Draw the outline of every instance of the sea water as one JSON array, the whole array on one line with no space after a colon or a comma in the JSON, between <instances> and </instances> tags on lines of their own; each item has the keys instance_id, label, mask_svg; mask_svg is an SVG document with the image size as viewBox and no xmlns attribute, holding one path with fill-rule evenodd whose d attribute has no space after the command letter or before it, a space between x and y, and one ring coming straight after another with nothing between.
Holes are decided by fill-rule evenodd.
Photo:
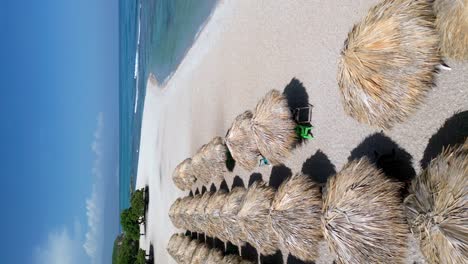
<instances>
[{"instance_id":1,"label":"sea water","mask_svg":"<svg viewBox=\"0 0 468 264\"><path fill-rule=\"evenodd\" d=\"M119 180L119 203L120 211L129 207L130 195L136 180L137 171L142 117L146 87L146 81L150 73L154 74L160 87L164 86L180 64L206 22L214 10L218 0L120 0L119 13L119 103L120 135Z\"/></svg>"}]
</instances>

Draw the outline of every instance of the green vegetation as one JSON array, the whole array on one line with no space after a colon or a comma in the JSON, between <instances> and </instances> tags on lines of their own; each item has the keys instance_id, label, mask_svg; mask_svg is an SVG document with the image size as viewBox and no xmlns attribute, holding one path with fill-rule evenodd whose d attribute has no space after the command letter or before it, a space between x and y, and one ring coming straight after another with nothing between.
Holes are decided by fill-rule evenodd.
<instances>
[{"instance_id":1,"label":"green vegetation","mask_svg":"<svg viewBox=\"0 0 468 264\"><path fill-rule=\"evenodd\" d=\"M134 192L133 193L131 197L131 206L130 208L132 209L133 213L144 218L145 214L145 207L146 205L144 196L145 190L143 189L141 189Z\"/></svg>"},{"instance_id":2,"label":"green vegetation","mask_svg":"<svg viewBox=\"0 0 468 264\"><path fill-rule=\"evenodd\" d=\"M124 210L121 214L121 224L125 235L131 239L135 240L139 240L140 233L139 216L135 214L133 210L130 208Z\"/></svg>"},{"instance_id":3,"label":"green vegetation","mask_svg":"<svg viewBox=\"0 0 468 264\"><path fill-rule=\"evenodd\" d=\"M131 206L128 208L122 211L120 219L123 231L123 234L119 235L114 242L113 259L112 264L143 264L147 263L146 258L146 252L139 247L140 231L140 224L145 224L145 216L147 204L147 189L141 189L132 192L131 199Z\"/></svg>"},{"instance_id":4,"label":"green vegetation","mask_svg":"<svg viewBox=\"0 0 468 264\"><path fill-rule=\"evenodd\" d=\"M112 258L112 263L115 264L117 263L117 256L118 256L120 251L120 247L122 243L124 238L124 234L119 234L121 235L118 235L114 242Z\"/></svg>"},{"instance_id":5,"label":"green vegetation","mask_svg":"<svg viewBox=\"0 0 468 264\"><path fill-rule=\"evenodd\" d=\"M131 239L127 237L124 237L124 239L120 248L119 253L117 256L117 264L128 264L135 263L136 261L136 256L138 252L139 246L139 242Z\"/></svg>"},{"instance_id":6,"label":"green vegetation","mask_svg":"<svg viewBox=\"0 0 468 264\"><path fill-rule=\"evenodd\" d=\"M146 264L146 252L144 250L140 249L139 249L137 254L135 264Z\"/></svg>"}]
</instances>

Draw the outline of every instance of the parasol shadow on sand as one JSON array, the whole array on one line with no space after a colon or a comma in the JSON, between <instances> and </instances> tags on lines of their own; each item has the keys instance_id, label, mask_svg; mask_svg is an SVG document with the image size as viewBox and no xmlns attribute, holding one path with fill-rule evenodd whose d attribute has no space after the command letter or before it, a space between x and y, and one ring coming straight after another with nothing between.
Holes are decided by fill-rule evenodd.
<instances>
[{"instance_id":1,"label":"parasol shadow on sand","mask_svg":"<svg viewBox=\"0 0 468 264\"><path fill-rule=\"evenodd\" d=\"M225 192L229 192L229 188L227 184L226 180L223 180L220 185L219 189L222 190L227 191Z\"/></svg>"},{"instance_id":2,"label":"parasol shadow on sand","mask_svg":"<svg viewBox=\"0 0 468 264\"><path fill-rule=\"evenodd\" d=\"M314 262L305 262L297 258L292 255L288 255L287 262L285 263L290 264L314 264Z\"/></svg>"},{"instance_id":3,"label":"parasol shadow on sand","mask_svg":"<svg viewBox=\"0 0 468 264\"><path fill-rule=\"evenodd\" d=\"M252 184L258 181L262 181L263 180L262 178L262 174L260 173L252 173L249 178L248 187L252 186Z\"/></svg>"},{"instance_id":4,"label":"parasol shadow on sand","mask_svg":"<svg viewBox=\"0 0 468 264\"><path fill-rule=\"evenodd\" d=\"M250 244L249 243L245 243L245 245L241 247L242 255L243 258L249 260L253 261L257 261L258 257L258 253L256 249Z\"/></svg>"},{"instance_id":5,"label":"parasol shadow on sand","mask_svg":"<svg viewBox=\"0 0 468 264\"><path fill-rule=\"evenodd\" d=\"M287 100L288 104L291 109L306 107L309 105L309 97L307 92L306 89L301 81L294 77L290 82L284 89L283 93Z\"/></svg>"},{"instance_id":6,"label":"parasol shadow on sand","mask_svg":"<svg viewBox=\"0 0 468 264\"><path fill-rule=\"evenodd\" d=\"M213 247L213 246L215 243L215 238L208 236L206 236L205 239L205 243L211 247Z\"/></svg>"},{"instance_id":7,"label":"parasol shadow on sand","mask_svg":"<svg viewBox=\"0 0 468 264\"><path fill-rule=\"evenodd\" d=\"M326 183L327 179L336 173L335 166L331 162L327 155L323 152L321 150L317 150L315 154L314 154L303 163L302 169L302 173L308 176L312 180L320 184Z\"/></svg>"},{"instance_id":8,"label":"parasol shadow on sand","mask_svg":"<svg viewBox=\"0 0 468 264\"><path fill-rule=\"evenodd\" d=\"M240 176L236 175L233 180L233 183L231 189L232 189L236 187L245 187L245 185L243 180Z\"/></svg>"},{"instance_id":9,"label":"parasol shadow on sand","mask_svg":"<svg viewBox=\"0 0 468 264\"><path fill-rule=\"evenodd\" d=\"M281 251L277 250L275 254L267 256L263 256L263 254L260 258L260 263L265 264L282 264L284 263L283 259L283 255L282 255Z\"/></svg>"},{"instance_id":10,"label":"parasol shadow on sand","mask_svg":"<svg viewBox=\"0 0 468 264\"><path fill-rule=\"evenodd\" d=\"M294 77L290 82L284 89L283 94L286 98L288 105L291 110L298 109L305 109L310 106L309 101L309 96L306 89L301 81ZM308 141L300 137L299 137L296 143L296 148L300 145L304 144ZM304 124L311 126L310 122Z\"/></svg>"},{"instance_id":11,"label":"parasol shadow on sand","mask_svg":"<svg viewBox=\"0 0 468 264\"><path fill-rule=\"evenodd\" d=\"M149 251L147 254L147 259L148 263L154 263L154 249L153 244L150 244Z\"/></svg>"},{"instance_id":12,"label":"parasol shadow on sand","mask_svg":"<svg viewBox=\"0 0 468 264\"><path fill-rule=\"evenodd\" d=\"M213 240L213 242L212 247L218 249L223 252L224 252L225 248L225 246L224 242L219 239L215 237Z\"/></svg>"},{"instance_id":13,"label":"parasol shadow on sand","mask_svg":"<svg viewBox=\"0 0 468 264\"><path fill-rule=\"evenodd\" d=\"M211 185L209 190L211 191L209 192L216 192L217 189L214 183L212 184Z\"/></svg>"},{"instance_id":14,"label":"parasol shadow on sand","mask_svg":"<svg viewBox=\"0 0 468 264\"><path fill-rule=\"evenodd\" d=\"M366 157L385 173L386 176L402 182L408 182L412 180L416 174L412 164L412 156L389 137L382 133L375 133L365 138L356 148L352 150L350 156L348 157L348 161L356 160L361 158Z\"/></svg>"},{"instance_id":15,"label":"parasol shadow on sand","mask_svg":"<svg viewBox=\"0 0 468 264\"><path fill-rule=\"evenodd\" d=\"M426 168L430 161L436 157L441 154L443 149L451 145L461 144L468 136L468 111L464 111L458 113L447 119L439 130L430 138L422 159L420 162L422 168Z\"/></svg>"},{"instance_id":16,"label":"parasol shadow on sand","mask_svg":"<svg viewBox=\"0 0 468 264\"><path fill-rule=\"evenodd\" d=\"M226 247L225 254L228 255L239 255L239 251L237 246L236 246L230 242L227 242Z\"/></svg>"},{"instance_id":17,"label":"parasol shadow on sand","mask_svg":"<svg viewBox=\"0 0 468 264\"><path fill-rule=\"evenodd\" d=\"M281 184L292 175L292 173L291 169L284 165L279 165L277 166L273 166L271 173L269 182L269 186L274 187L272 188L278 189Z\"/></svg>"}]
</instances>

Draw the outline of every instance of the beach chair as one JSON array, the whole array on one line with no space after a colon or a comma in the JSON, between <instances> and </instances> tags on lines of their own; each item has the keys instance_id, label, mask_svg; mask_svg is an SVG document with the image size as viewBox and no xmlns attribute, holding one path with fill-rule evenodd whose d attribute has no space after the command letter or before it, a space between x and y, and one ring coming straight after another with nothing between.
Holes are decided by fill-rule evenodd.
<instances>
[{"instance_id":1,"label":"beach chair","mask_svg":"<svg viewBox=\"0 0 468 264\"><path fill-rule=\"evenodd\" d=\"M311 125L312 119L312 113L313 105L309 104L308 105L308 106L303 107L299 107L292 110L292 113L293 117L297 124L296 128L296 132L299 137L303 139L313 139L314 137L312 133L312 129L315 128Z\"/></svg>"}]
</instances>

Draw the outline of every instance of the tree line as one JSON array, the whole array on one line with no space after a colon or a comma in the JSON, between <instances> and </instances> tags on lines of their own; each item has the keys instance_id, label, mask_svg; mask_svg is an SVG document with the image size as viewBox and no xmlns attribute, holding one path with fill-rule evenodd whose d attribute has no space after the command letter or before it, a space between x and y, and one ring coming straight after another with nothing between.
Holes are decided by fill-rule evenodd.
<instances>
[{"instance_id":1,"label":"tree line","mask_svg":"<svg viewBox=\"0 0 468 264\"><path fill-rule=\"evenodd\" d=\"M123 233L117 237L114 243L113 260L113 264L144 264L148 263L146 257L146 251L140 248L139 241L141 235L140 230L140 225L145 223L147 202L147 189L140 189L132 192L131 196L130 207L122 211L120 217L120 221L123 231Z\"/></svg>"}]
</instances>

